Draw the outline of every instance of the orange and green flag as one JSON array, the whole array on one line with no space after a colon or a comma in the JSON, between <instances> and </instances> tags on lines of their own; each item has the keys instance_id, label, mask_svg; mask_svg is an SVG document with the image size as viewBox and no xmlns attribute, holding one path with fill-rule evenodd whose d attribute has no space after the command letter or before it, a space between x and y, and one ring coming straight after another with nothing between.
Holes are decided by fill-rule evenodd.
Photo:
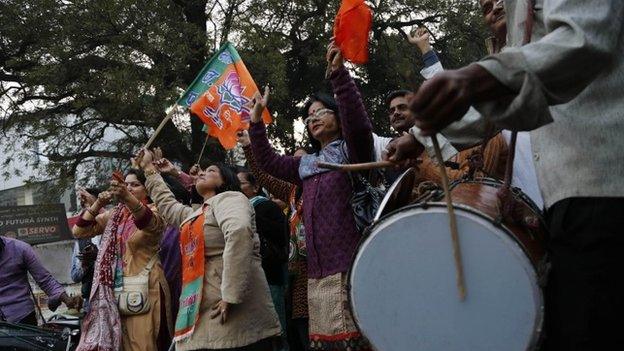
<instances>
[{"instance_id":1,"label":"orange and green flag","mask_svg":"<svg viewBox=\"0 0 624 351\"><path fill-rule=\"evenodd\" d=\"M208 128L208 134L218 139L224 148L229 149L236 147L238 131L248 128L250 117L250 103L258 89L250 74L233 45L227 41L207 63L188 89L177 102L178 105L189 107L192 113L199 117ZM268 124L272 121L269 111L265 109L262 117L264 122Z\"/></svg>"}]
</instances>

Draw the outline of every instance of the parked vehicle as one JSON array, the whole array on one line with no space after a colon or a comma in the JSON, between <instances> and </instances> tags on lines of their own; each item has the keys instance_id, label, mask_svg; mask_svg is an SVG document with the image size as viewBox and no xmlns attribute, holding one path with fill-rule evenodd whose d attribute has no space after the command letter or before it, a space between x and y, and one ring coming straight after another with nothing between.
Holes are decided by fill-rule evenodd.
<instances>
[{"instance_id":1,"label":"parked vehicle","mask_svg":"<svg viewBox=\"0 0 624 351\"><path fill-rule=\"evenodd\" d=\"M68 351L75 350L78 344L80 336L80 318L71 316L57 314L53 316L45 323L38 327L16 323L0 321L0 350L7 351Z\"/></svg>"}]
</instances>

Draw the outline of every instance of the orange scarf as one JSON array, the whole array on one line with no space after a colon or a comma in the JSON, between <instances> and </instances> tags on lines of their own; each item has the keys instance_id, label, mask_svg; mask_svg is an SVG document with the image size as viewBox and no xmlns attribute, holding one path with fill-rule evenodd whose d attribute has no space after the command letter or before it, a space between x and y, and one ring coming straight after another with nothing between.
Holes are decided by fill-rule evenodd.
<instances>
[{"instance_id":1,"label":"orange scarf","mask_svg":"<svg viewBox=\"0 0 624 351\"><path fill-rule=\"evenodd\" d=\"M204 274L204 236L203 227L205 218L203 210L201 215L186 223L181 227L180 244L182 267L182 286L179 303L179 309L175 325L174 341L180 341L190 337L193 333L199 317L199 310L202 297L202 293Z\"/></svg>"}]
</instances>

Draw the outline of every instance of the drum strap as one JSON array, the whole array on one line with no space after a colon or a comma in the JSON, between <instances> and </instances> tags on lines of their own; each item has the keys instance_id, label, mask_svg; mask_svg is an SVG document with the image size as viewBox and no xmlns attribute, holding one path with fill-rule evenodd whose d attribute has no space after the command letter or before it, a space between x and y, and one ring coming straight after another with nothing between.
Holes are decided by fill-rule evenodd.
<instances>
[{"instance_id":1,"label":"drum strap","mask_svg":"<svg viewBox=\"0 0 624 351\"><path fill-rule=\"evenodd\" d=\"M504 218L510 218L514 212L515 205L515 201L513 198L511 188L511 183L513 175L513 165L515 157L515 153L517 137L517 131L512 131L511 135L503 185L498 192L500 215L499 222ZM534 13L535 0L527 0L527 13L525 23L523 42L523 46L527 44L531 41L532 32L534 23Z\"/></svg>"}]
</instances>

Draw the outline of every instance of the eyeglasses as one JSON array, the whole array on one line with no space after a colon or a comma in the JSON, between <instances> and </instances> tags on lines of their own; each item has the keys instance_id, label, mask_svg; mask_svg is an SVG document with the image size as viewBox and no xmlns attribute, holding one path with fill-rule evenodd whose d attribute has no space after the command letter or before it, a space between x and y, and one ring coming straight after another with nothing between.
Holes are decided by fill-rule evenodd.
<instances>
[{"instance_id":1,"label":"eyeglasses","mask_svg":"<svg viewBox=\"0 0 624 351\"><path fill-rule=\"evenodd\" d=\"M315 121L330 113L334 113L334 111L330 109L324 108L325 109L320 109L316 111L303 120L304 124L307 125L314 122Z\"/></svg>"}]
</instances>

